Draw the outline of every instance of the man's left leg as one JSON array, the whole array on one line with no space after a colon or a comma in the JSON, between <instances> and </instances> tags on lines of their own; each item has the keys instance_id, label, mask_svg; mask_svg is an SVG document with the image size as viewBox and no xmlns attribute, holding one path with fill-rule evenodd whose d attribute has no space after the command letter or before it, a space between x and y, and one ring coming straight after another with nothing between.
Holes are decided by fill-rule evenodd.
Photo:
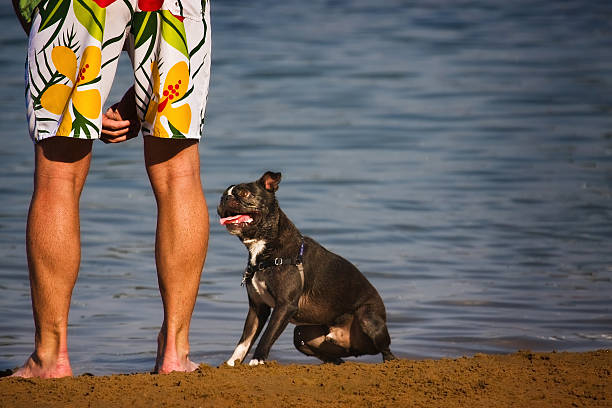
<instances>
[{"instance_id":1,"label":"man's left leg","mask_svg":"<svg viewBox=\"0 0 612 408\"><path fill-rule=\"evenodd\" d=\"M189 359L189 326L198 291L201 273L204 265L208 245L209 223L207 207L201 184L200 175L198 143L193 140L172 140L153 137L145 137L145 162L150 181L156 198L158 210L155 252L159 286L164 308L164 320L158 338L158 348L155 372L164 373L175 371L194 371L198 366Z\"/></svg>"}]
</instances>

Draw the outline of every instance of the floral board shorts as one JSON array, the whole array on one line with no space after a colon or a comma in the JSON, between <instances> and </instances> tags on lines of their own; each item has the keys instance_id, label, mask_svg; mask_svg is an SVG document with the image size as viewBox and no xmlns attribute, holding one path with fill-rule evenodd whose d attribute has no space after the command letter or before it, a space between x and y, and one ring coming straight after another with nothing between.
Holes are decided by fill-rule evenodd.
<instances>
[{"instance_id":1,"label":"floral board shorts","mask_svg":"<svg viewBox=\"0 0 612 408\"><path fill-rule=\"evenodd\" d=\"M209 0L44 0L34 18L30 34L26 70L26 98L30 135L35 143L53 136L65 136L84 139L100 138L103 106L111 89L119 57L124 49L132 61L137 110L144 136L199 139L202 134L210 74L211 41Z\"/></svg>"}]
</instances>

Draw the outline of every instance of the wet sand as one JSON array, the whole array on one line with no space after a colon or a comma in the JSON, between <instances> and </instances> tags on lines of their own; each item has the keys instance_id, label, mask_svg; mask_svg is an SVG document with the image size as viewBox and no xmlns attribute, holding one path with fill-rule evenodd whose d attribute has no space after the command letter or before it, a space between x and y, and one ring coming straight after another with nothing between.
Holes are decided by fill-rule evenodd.
<instances>
[{"instance_id":1,"label":"wet sand","mask_svg":"<svg viewBox=\"0 0 612 408\"><path fill-rule=\"evenodd\" d=\"M535 353L524 351L509 355L478 355L468 358L414 361L405 359L379 364L349 362L339 366L329 365L284 365L273 362L259 367L216 368L203 365L194 373L174 373L167 375L138 374L103 376L86 376L51 380L0 378L0 407L61 407L70 406L111 407L197 407L201 406L230 407L250 406L255 407L352 407L357 406L380 407L430 407L434 406L455 407L612 407L612 353L608 350L581 353Z\"/></svg>"}]
</instances>

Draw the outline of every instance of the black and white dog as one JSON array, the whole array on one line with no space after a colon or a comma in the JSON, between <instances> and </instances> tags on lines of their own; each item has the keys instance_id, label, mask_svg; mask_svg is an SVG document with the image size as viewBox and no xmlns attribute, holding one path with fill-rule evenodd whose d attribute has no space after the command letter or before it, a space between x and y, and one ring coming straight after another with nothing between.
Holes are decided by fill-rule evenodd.
<instances>
[{"instance_id":1,"label":"black and white dog","mask_svg":"<svg viewBox=\"0 0 612 408\"><path fill-rule=\"evenodd\" d=\"M357 268L345 259L327 250L311 238L303 236L279 207L275 194L281 179L281 173L266 172L258 181L230 186L223 194L218 209L221 224L232 234L237 235L249 251L249 259L243 278L248 293L249 307L242 336L227 364L231 366L242 362L270 316L268 324L249 364L255 365L264 363L273 344L290 322L296 325L294 332L294 345L301 353L318 358L325 362L342 363L341 357L382 353L383 361L395 359L389 348L390 340L386 324L386 311L382 300L377 291Z\"/></svg>"}]
</instances>

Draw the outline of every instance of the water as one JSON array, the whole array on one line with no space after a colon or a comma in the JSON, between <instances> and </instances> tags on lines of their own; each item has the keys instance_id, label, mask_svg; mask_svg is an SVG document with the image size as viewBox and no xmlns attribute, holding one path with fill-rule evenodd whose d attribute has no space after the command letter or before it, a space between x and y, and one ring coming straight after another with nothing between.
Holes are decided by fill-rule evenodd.
<instances>
[{"instance_id":1,"label":"water","mask_svg":"<svg viewBox=\"0 0 612 408\"><path fill-rule=\"evenodd\" d=\"M387 306L393 351L403 358L453 357L478 353L506 353L518 350L585 350L612 347L612 5L605 1L375 1L247 2L223 0L213 3L213 69L205 140L202 145L202 174L212 217L210 250L192 323L191 341L194 360L217 365L230 355L240 335L247 308L246 295L239 284L246 259L246 249L218 225L215 209L220 194L228 184L253 180L269 169L284 172L278 196L283 209L304 232L355 263L378 288ZM83 260L70 315L69 344L74 372L113 373L142 372L153 368L161 310L153 261L155 206L143 166L141 139L116 146L95 143L93 164L82 199ZM8 3L0 5L0 55L2 124L0 151L0 370L21 364L33 348L33 332L24 244L25 218L31 192L32 150L26 131L23 98L24 37ZM274 346L270 357L280 362L315 362L294 350L289 329ZM124 55L110 100L116 100L130 84L130 68Z\"/></svg>"}]
</instances>

